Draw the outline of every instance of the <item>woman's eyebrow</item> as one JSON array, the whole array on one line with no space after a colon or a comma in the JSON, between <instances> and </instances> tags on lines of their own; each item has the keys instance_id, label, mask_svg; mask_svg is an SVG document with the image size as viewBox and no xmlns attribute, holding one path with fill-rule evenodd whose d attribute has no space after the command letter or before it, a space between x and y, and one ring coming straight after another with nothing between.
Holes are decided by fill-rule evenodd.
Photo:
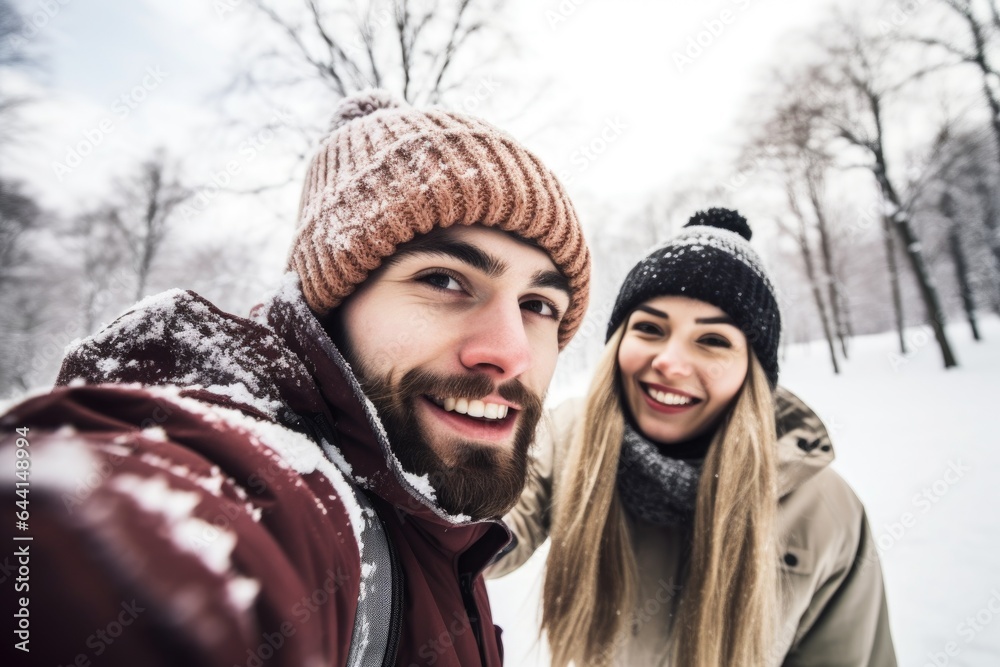
<instances>
[{"instance_id":1,"label":"woman's eyebrow","mask_svg":"<svg viewBox=\"0 0 1000 667\"><path fill-rule=\"evenodd\" d=\"M726 315L706 318L698 318L694 321L698 324L725 324L733 326L737 326L733 319Z\"/></svg>"},{"instance_id":2,"label":"woman's eyebrow","mask_svg":"<svg viewBox=\"0 0 1000 667\"><path fill-rule=\"evenodd\" d=\"M636 308L637 310L645 312L659 318L665 319L669 319L669 317L666 313L652 307L645 305L641 305Z\"/></svg>"}]
</instances>

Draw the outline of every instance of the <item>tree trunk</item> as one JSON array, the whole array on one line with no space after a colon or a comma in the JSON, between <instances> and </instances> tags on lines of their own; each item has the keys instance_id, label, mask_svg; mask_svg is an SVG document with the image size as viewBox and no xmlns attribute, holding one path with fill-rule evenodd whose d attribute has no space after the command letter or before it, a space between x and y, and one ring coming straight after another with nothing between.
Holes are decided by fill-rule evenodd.
<instances>
[{"instance_id":1,"label":"tree trunk","mask_svg":"<svg viewBox=\"0 0 1000 667\"><path fill-rule=\"evenodd\" d=\"M987 232L988 242L993 258L995 267L995 274L999 282L994 285L994 302L1000 302L1000 228L1000 222L994 201L993 194L985 182L981 181L977 185L976 190L981 203L983 215L982 223Z\"/></svg>"},{"instance_id":2,"label":"tree trunk","mask_svg":"<svg viewBox=\"0 0 1000 667\"><path fill-rule=\"evenodd\" d=\"M917 282L926 313L941 351L945 368L958 366L957 360L952 350L945 331L945 319L936 288L923 256L921 245L911 227L908 215L904 212L901 202L890 181L888 175L882 141L880 100L872 99L873 115L876 121L878 139L873 148L875 162L872 169L885 200L894 209L891 216L884 216L886 223L896 230L899 236Z\"/></svg>"},{"instance_id":3,"label":"tree trunk","mask_svg":"<svg viewBox=\"0 0 1000 667\"><path fill-rule=\"evenodd\" d=\"M893 218L892 223L904 244L906 255L917 279L918 285L927 315L942 353L942 357L945 368L957 367L958 363L947 338L944 326L946 321L940 301L930 273L923 256L921 245L918 241L910 225L908 217L900 209Z\"/></svg>"},{"instance_id":4,"label":"tree trunk","mask_svg":"<svg viewBox=\"0 0 1000 667\"><path fill-rule=\"evenodd\" d=\"M821 255L823 263L823 280L827 283L828 292L827 297L830 304L833 324L844 358L848 359L848 351L846 341L847 329L840 305L840 296L836 276L833 265L832 252L828 229L827 221L820 197L819 189L813 178L807 177L809 196L816 217L819 234Z\"/></svg>"},{"instance_id":5,"label":"tree trunk","mask_svg":"<svg viewBox=\"0 0 1000 667\"><path fill-rule=\"evenodd\" d=\"M799 223L799 232L794 235L798 244L803 257L806 271L820 318L825 338L827 342L834 373L839 375L839 366L836 356L836 350L829 318L823 298L821 287L817 279L815 267L809 246L805 219L798 204L793 183L790 179L786 185L786 192L789 204Z\"/></svg>"},{"instance_id":6,"label":"tree trunk","mask_svg":"<svg viewBox=\"0 0 1000 667\"><path fill-rule=\"evenodd\" d=\"M823 298L821 287L817 280L814 269L811 254L808 246L803 239L800 247L807 267L807 273L811 284L813 296L819 313L833 368L834 374L839 374L839 366L836 354L836 350L833 333L826 307Z\"/></svg>"},{"instance_id":7,"label":"tree trunk","mask_svg":"<svg viewBox=\"0 0 1000 667\"><path fill-rule=\"evenodd\" d=\"M950 249L965 313L971 328L974 340L981 340L977 325L974 302L968 274L967 262L961 244L958 224L953 224L949 232Z\"/></svg>"},{"instance_id":8,"label":"tree trunk","mask_svg":"<svg viewBox=\"0 0 1000 667\"><path fill-rule=\"evenodd\" d=\"M888 216L883 215L883 232L892 297L893 308L898 336L901 355L906 355L907 351L904 332L904 318L898 270L896 262L895 249L895 243Z\"/></svg>"},{"instance_id":9,"label":"tree trunk","mask_svg":"<svg viewBox=\"0 0 1000 667\"><path fill-rule=\"evenodd\" d=\"M844 317L844 322L846 334L848 339L853 338L854 334L853 323L849 300L846 297L846 290L838 289L838 293L841 298L841 311Z\"/></svg>"}]
</instances>

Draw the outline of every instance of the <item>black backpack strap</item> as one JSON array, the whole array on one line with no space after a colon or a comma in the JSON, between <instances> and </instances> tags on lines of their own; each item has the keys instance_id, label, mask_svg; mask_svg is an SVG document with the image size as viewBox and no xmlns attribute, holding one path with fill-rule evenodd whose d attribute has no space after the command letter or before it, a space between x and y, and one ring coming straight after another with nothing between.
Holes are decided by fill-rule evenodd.
<instances>
[{"instance_id":1,"label":"black backpack strap","mask_svg":"<svg viewBox=\"0 0 1000 667\"><path fill-rule=\"evenodd\" d=\"M347 667L390 667L395 664L401 628L404 597L404 576L399 560L382 519L365 493L348 475L344 475L362 512L364 524L360 541L361 570L359 594ZM330 460L340 458L331 455L335 435L323 415L316 415L314 419L303 418L302 422Z\"/></svg>"}]
</instances>

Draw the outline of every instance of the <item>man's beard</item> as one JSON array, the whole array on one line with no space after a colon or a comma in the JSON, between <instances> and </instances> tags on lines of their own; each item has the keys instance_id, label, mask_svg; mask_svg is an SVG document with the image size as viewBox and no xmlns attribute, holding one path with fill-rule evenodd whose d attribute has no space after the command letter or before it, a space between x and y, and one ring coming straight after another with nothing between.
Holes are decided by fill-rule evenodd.
<instances>
[{"instance_id":1,"label":"man's beard","mask_svg":"<svg viewBox=\"0 0 1000 667\"><path fill-rule=\"evenodd\" d=\"M498 386L486 375L440 376L421 369L410 369L395 386L390 375L378 376L356 366L358 378L365 392L376 408L385 428L391 448L405 470L418 475L427 475L436 493L437 505L452 515L467 515L476 520L499 517L516 505L527 479L528 450L541 414L542 400L514 379ZM450 444L455 460L450 466L433 450L418 420L415 405L427 396L481 399L495 391L519 407L518 422L512 446L486 445L458 439Z\"/></svg>"}]
</instances>

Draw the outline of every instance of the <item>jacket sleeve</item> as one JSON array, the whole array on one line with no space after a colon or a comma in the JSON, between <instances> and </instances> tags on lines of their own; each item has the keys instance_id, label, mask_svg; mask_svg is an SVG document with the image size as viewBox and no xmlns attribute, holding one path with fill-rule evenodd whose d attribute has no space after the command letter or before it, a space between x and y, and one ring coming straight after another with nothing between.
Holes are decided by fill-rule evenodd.
<instances>
[{"instance_id":1,"label":"jacket sleeve","mask_svg":"<svg viewBox=\"0 0 1000 667\"><path fill-rule=\"evenodd\" d=\"M833 574L815 593L803 620L812 624L782 664L788 667L896 667L897 663L890 630L881 566L867 518L862 510L860 517L860 538L853 556L843 568Z\"/></svg>"},{"instance_id":2,"label":"jacket sleeve","mask_svg":"<svg viewBox=\"0 0 1000 667\"><path fill-rule=\"evenodd\" d=\"M309 473L286 455L298 442L298 434L230 412L211 412L198 401L173 399L141 389L109 386L61 389L20 404L0 418L0 460L9 471L21 460L27 488L5 481L0 490L7 543L23 545L30 576L22 593L30 620L29 650L32 664L117 665L258 665L345 664L359 585L360 558L347 512L333 502L320 502L338 492L328 475ZM7 644L0 652L1 664L19 664L29 658ZM28 497L22 525L9 515L22 495ZM299 451L306 454L312 443L303 437ZM9 533L16 525L20 542L12 542Z\"/></svg>"},{"instance_id":3,"label":"jacket sleeve","mask_svg":"<svg viewBox=\"0 0 1000 667\"><path fill-rule=\"evenodd\" d=\"M574 399L546 412L539 424L530 457L527 483L517 504L503 519L514 536L514 540L505 552L486 571L487 578L499 578L515 570L525 563L531 556L549 537L554 488L560 463L564 460L576 420L582 413L582 401Z\"/></svg>"}]
</instances>

